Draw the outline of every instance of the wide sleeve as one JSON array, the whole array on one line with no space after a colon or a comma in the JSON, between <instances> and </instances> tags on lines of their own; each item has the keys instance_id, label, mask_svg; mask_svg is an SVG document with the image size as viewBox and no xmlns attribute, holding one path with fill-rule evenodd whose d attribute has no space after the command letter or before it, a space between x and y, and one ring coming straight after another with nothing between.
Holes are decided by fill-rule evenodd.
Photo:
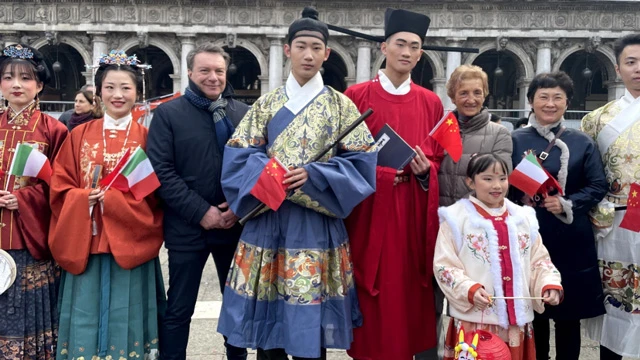
<instances>
[{"instance_id":1,"label":"wide sleeve","mask_svg":"<svg viewBox=\"0 0 640 360\"><path fill-rule=\"evenodd\" d=\"M601 157L598 148L592 140L588 139L588 144L583 156L582 167L582 180L583 186L576 192L561 198L561 202L564 210L565 217L560 219L566 222L571 223L570 221L566 221L563 219L571 220L577 215L583 215L588 214L590 210L602 200L606 194L608 186ZM573 170L570 167L569 171Z\"/></svg>"},{"instance_id":2,"label":"wide sleeve","mask_svg":"<svg viewBox=\"0 0 640 360\"><path fill-rule=\"evenodd\" d=\"M529 290L532 297L541 297L546 290L556 289L562 292L561 275L551 260L548 251L544 245L541 236L538 235L531 249L530 257L531 271L530 286ZM540 313L544 312L544 303L540 300L532 300L533 304L534 310Z\"/></svg>"},{"instance_id":3,"label":"wide sleeve","mask_svg":"<svg viewBox=\"0 0 640 360\"><path fill-rule=\"evenodd\" d=\"M604 107L602 107L593 111L584 116L581 121L580 130L591 138L595 141L597 140L597 137L600 130L599 128L600 120L599 120L602 114Z\"/></svg>"},{"instance_id":4,"label":"wide sleeve","mask_svg":"<svg viewBox=\"0 0 640 360\"><path fill-rule=\"evenodd\" d=\"M449 304L461 312L467 312L473 308L472 300L472 290L480 287L478 283L470 278L467 274L463 264L458 256L458 252L455 245L454 236L448 223L444 222L440 225L435 248L433 266L433 270L436 280L446 297Z\"/></svg>"},{"instance_id":5,"label":"wide sleeve","mask_svg":"<svg viewBox=\"0 0 640 360\"><path fill-rule=\"evenodd\" d=\"M375 191L376 169L377 156L373 138L366 125L362 122L338 144L337 156L332 157L326 162L314 162L304 166L308 173L308 180L299 190L328 210L338 218L345 218L352 211L355 206L361 202ZM342 131L356 120L360 115L355 105L345 97L339 110L344 124L340 130Z\"/></svg>"},{"instance_id":6,"label":"wide sleeve","mask_svg":"<svg viewBox=\"0 0 640 360\"><path fill-rule=\"evenodd\" d=\"M500 159L504 160L507 165L509 173L513 168L512 163L513 143L510 132L503 126L499 124L499 129L496 137L494 145L492 149L492 153L499 157Z\"/></svg>"},{"instance_id":7,"label":"wide sleeve","mask_svg":"<svg viewBox=\"0 0 640 360\"><path fill-rule=\"evenodd\" d=\"M25 245L32 257L38 260L51 259L51 253L48 244L48 238L51 216L51 212L49 204L49 186L45 183L41 181L33 186L26 187L13 191L20 205L17 218L17 225L24 241ZM47 127L47 138L49 146L46 155L50 162L54 161L62 145L68 134L66 127L54 119L45 116L43 122Z\"/></svg>"},{"instance_id":8,"label":"wide sleeve","mask_svg":"<svg viewBox=\"0 0 640 360\"><path fill-rule=\"evenodd\" d=\"M176 173L175 160L175 154L173 145L174 135L169 116L166 112L165 106L161 105L156 110L149 131L147 141L147 154L161 185L157 192L158 196L164 200L164 205L173 209L176 213L181 215L185 221L192 225L198 225L211 205L207 201L194 191L190 189L182 178Z\"/></svg>"},{"instance_id":9,"label":"wide sleeve","mask_svg":"<svg viewBox=\"0 0 640 360\"><path fill-rule=\"evenodd\" d=\"M82 273L86 267L92 239L92 228L88 196L91 190L82 188L77 164L79 152L79 144L83 135L82 131L74 131L63 144L54 162L50 193L51 217L51 225L49 235L49 246L54 259L64 269L74 274Z\"/></svg>"},{"instance_id":10,"label":"wide sleeve","mask_svg":"<svg viewBox=\"0 0 640 360\"><path fill-rule=\"evenodd\" d=\"M254 186L269 159L266 153L266 126L270 118L269 112L263 109L265 102L264 98L259 98L246 114L227 143L224 151L221 183L224 195L231 209L236 215L243 217L260 204L260 201L250 194L251 190Z\"/></svg>"}]
</instances>

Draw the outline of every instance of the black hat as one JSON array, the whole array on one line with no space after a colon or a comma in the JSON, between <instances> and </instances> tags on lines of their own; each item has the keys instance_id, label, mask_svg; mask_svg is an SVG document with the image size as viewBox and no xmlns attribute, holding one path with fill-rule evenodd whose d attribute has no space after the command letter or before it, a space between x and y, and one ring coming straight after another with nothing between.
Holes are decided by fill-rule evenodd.
<instances>
[{"instance_id":1,"label":"black hat","mask_svg":"<svg viewBox=\"0 0 640 360\"><path fill-rule=\"evenodd\" d=\"M303 36L308 36L315 37L323 41L326 45L329 38L329 30L326 24L318 20L318 11L312 7L305 7L302 13L302 18L295 20L290 26L288 32L288 42L291 43L296 37Z\"/></svg>"},{"instance_id":2,"label":"black hat","mask_svg":"<svg viewBox=\"0 0 640 360\"><path fill-rule=\"evenodd\" d=\"M402 9L395 9L387 8L385 15L385 39L388 39L392 35L399 32L408 32L416 34L422 39L424 39L427 33L430 23L430 19L428 16Z\"/></svg>"}]
</instances>

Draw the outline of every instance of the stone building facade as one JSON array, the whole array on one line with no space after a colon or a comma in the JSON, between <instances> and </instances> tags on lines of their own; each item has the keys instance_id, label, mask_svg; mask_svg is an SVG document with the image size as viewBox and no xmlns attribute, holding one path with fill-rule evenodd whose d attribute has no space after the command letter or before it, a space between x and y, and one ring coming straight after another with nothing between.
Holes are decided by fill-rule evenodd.
<instances>
[{"instance_id":1,"label":"stone building facade","mask_svg":"<svg viewBox=\"0 0 640 360\"><path fill-rule=\"evenodd\" d=\"M565 69L575 80L578 98L571 108L588 110L623 94L624 88L614 69L615 58L611 44L616 38L640 29L640 1L520 0L379 0L365 1L343 0L308 1L266 0L26 0L12 2L0 1L0 35L4 44L27 43L45 52L52 63L58 61L62 68L56 74L52 88L53 99L65 100L86 82L92 82L91 74L83 68L110 49L122 49L145 54L141 59L153 65L149 80L157 94L183 90L188 84L186 54L199 43L210 41L225 47L234 56L232 82L240 94L252 99L282 84L291 68L282 50L289 23L298 18L303 6L314 4L325 22L376 35L383 35L384 11L387 7L401 7L426 14L432 19L426 42L435 45L474 47L479 49L479 54L450 52L426 51L414 75L414 80L438 93L447 107L451 106L445 88L447 77L460 64L479 64L490 75L492 108L525 108L527 86L536 73ZM324 68L325 81L340 89L370 79L385 62L378 45L333 32L329 44L333 54Z\"/></svg>"}]
</instances>

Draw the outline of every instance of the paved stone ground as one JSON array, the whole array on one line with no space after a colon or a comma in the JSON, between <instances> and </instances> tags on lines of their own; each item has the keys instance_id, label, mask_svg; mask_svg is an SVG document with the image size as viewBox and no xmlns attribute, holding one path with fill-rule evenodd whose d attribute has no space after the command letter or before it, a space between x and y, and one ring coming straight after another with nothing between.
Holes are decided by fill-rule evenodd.
<instances>
[{"instance_id":1,"label":"paved stone ground","mask_svg":"<svg viewBox=\"0 0 640 360\"><path fill-rule=\"evenodd\" d=\"M215 267L211 258L206 265L202 279L195 313L192 322L187 356L187 360L226 360L222 337L216 330L222 297L219 288ZM583 337L580 360L599 360L597 343ZM160 259L166 288L168 288L168 266L166 249L162 248ZM346 360L350 359L344 351L328 351L328 360ZM552 339L551 350L551 357L555 358L555 345ZM256 360L255 351L250 350L249 360ZM632 358L624 358L628 360Z\"/></svg>"}]
</instances>

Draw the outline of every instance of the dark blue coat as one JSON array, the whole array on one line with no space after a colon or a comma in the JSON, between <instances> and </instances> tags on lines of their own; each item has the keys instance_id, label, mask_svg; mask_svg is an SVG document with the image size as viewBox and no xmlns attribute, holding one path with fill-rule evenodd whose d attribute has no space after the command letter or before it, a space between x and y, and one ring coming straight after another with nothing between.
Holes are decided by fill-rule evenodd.
<instances>
[{"instance_id":1,"label":"dark blue coat","mask_svg":"<svg viewBox=\"0 0 640 360\"><path fill-rule=\"evenodd\" d=\"M604 314L603 295L597 259L595 239L588 213L606 194L607 184L599 150L592 139L578 130L567 128L559 138L568 145L569 152L568 175L564 197L572 202L573 220L572 224L565 224L544 208L537 206L536 212L540 227L540 234L553 262L560 272L565 293L563 302L558 306L547 306L542 317L564 320L589 318ZM523 153L528 150L533 150L539 155L550 143L532 127L517 129L512 133L513 147L513 163L514 169L522 159ZM550 151L547 159L542 162L543 167L556 179L559 171L561 150L555 145ZM521 205L524 194L511 186L509 198ZM559 126L552 131L557 134Z\"/></svg>"},{"instance_id":2,"label":"dark blue coat","mask_svg":"<svg viewBox=\"0 0 640 360\"><path fill-rule=\"evenodd\" d=\"M241 231L239 224L228 230L204 230L199 224L209 207L218 205L225 202L220 183L222 166L222 154L217 143L215 129L211 113L193 106L184 96L161 105L156 109L150 126L147 144L147 153L161 184L158 194L163 201L164 215L164 231L165 247L171 250L194 251L205 249L206 244L219 244L237 242ZM234 92L228 83L223 94L228 101L226 109L227 116L235 127L249 109L247 105L231 98Z\"/></svg>"}]
</instances>

